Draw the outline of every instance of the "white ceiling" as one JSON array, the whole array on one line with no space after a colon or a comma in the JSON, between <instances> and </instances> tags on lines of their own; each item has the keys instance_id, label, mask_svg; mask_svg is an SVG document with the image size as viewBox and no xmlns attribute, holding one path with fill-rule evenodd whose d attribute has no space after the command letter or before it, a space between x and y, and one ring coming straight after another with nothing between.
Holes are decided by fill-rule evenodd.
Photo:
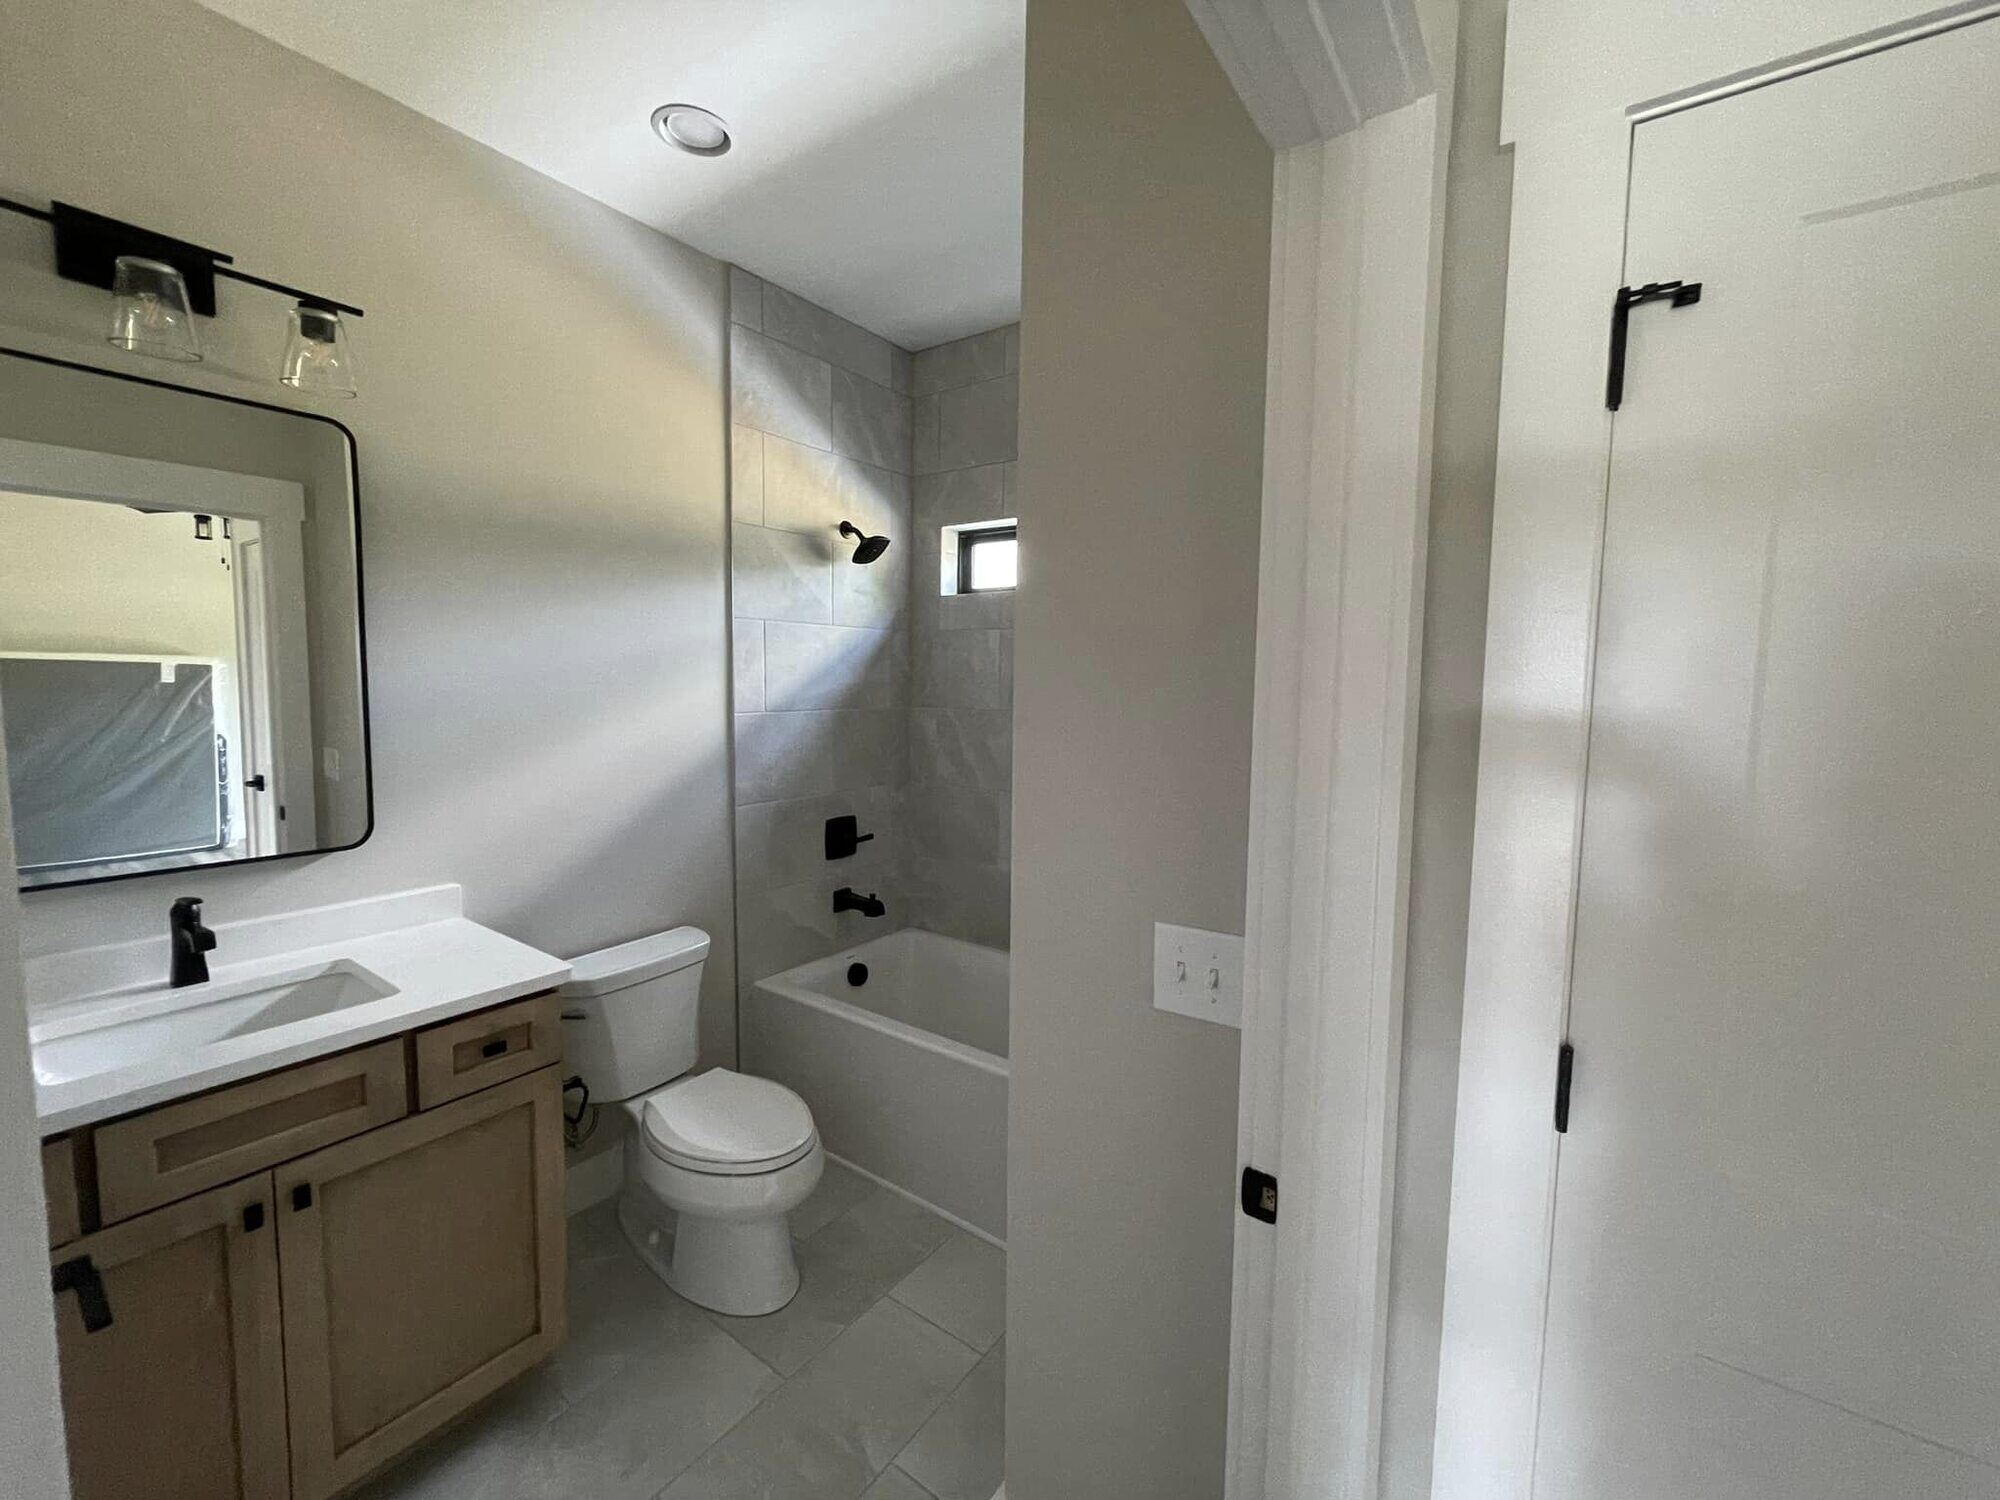
<instances>
[{"instance_id":1,"label":"white ceiling","mask_svg":"<svg viewBox=\"0 0 2000 1500\"><path fill-rule=\"evenodd\" d=\"M202 0L209 7L476 140L719 258L742 265L913 350L1015 320L1019 306L1024 0L260 0ZM649 129L652 109L664 102L696 102L721 114L736 138L729 155L707 160L668 149Z\"/></svg>"}]
</instances>

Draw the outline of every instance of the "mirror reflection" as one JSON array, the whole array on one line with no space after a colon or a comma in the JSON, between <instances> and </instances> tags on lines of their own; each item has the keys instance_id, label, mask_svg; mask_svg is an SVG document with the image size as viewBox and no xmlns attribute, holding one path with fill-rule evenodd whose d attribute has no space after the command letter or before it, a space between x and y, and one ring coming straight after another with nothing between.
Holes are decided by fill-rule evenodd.
<instances>
[{"instance_id":1,"label":"mirror reflection","mask_svg":"<svg viewBox=\"0 0 2000 1500\"><path fill-rule=\"evenodd\" d=\"M342 429L312 417L10 356L0 367L0 417L0 701L20 883L29 888L347 847L366 837L370 820L351 451ZM78 422L78 398L95 423Z\"/></svg>"}]
</instances>

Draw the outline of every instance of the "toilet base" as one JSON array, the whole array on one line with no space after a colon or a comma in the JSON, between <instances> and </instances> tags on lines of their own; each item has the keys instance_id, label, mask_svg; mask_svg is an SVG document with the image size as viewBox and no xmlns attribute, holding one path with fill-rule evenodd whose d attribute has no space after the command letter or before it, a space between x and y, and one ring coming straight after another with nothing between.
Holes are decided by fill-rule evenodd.
<instances>
[{"instance_id":1,"label":"toilet base","mask_svg":"<svg viewBox=\"0 0 2000 1500\"><path fill-rule=\"evenodd\" d=\"M679 1295L705 1309L732 1316L759 1317L781 1310L797 1295L800 1279L789 1228L789 1210L805 1197L821 1175L823 1155L816 1143L808 1158L760 1179L726 1179L689 1183L676 1174L668 1180L675 1190L713 1188L730 1199L709 1204L707 1192L682 1191L677 1194L720 1212L669 1206L646 1178L662 1175L659 1162L645 1159L628 1177L619 1199L618 1219L628 1241L646 1265ZM748 1187L752 1202L737 1201Z\"/></svg>"}]
</instances>

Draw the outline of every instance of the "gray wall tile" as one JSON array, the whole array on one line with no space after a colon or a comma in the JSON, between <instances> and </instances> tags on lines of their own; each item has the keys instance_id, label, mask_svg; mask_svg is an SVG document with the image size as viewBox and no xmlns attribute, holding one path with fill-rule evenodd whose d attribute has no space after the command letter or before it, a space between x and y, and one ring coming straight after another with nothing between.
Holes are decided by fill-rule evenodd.
<instances>
[{"instance_id":1,"label":"gray wall tile","mask_svg":"<svg viewBox=\"0 0 2000 1500\"><path fill-rule=\"evenodd\" d=\"M752 525L732 525L732 611L737 617L830 623L832 618L832 551L825 538Z\"/></svg>"},{"instance_id":2,"label":"gray wall tile","mask_svg":"<svg viewBox=\"0 0 2000 1500\"><path fill-rule=\"evenodd\" d=\"M997 709L1000 705L1000 676L999 657L1002 632L994 630L937 631L926 640L913 643L912 702L932 706L972 709Z\"/></svg>"},{"instance_id":3,"label":"gray wall tile","mask_svg":"<svg viewBox=\"0 0 2000 1500\"><path fill-rule=\"evenodd\" d=\"M762 330L771 337L885 386L892 384L895 348L885 339L778 286L765 283Z\"/></svg>"},{"instance_id":4,"label":"gray wall tile","mask_svg":"<svg viewBox=\"0 0 2000 1500\"><path fill-rule=\"evenodd\" d=\"M840 551L833 569L833 616L835 623L886 629L901 625L905 620L910 599L909 572L912 562L910 527L905 522L886 528L892 542L888 550L872 564L852 564L850 551ZM864 523L864 530L875 530Z\"/></svg>"},{"instance_id":5,"label":"gray wall tile","mask_svg":"<svg viewBox=\"0 0 2000 1500\"><path fill-rule=\"evenodd\" d=\"M912 472L920 475L934 473L938 470L938 441L939 401L936 394L914 398L912 405Z\"/></svg>"},{"instance_id":6,"label":"gray wall tile","mask_svg":"<svg viewBox=\"0 0 2000 1500\"><path fill-rule=\"evenodd\" d=\"M939 394L938 468L948 469L1010 461L1017 455L1018 375L1011 375L974 385L945 390Z\"/></svg>"},{"instance_id":7,"label":"gray wall tile","mask_svg":"<svg viewBox=\"0 0 2000 1500\"><path fill-rule=\"evenodd\" d=\"M1004 479L1007 465L996 463L918 477L913 486L913 507L919 523L931 534L946 526L1002 519L1010 515L1006 501Z\"/></svg>"},{"instance_id":8,"label":"gray wall tile","mask_svg":"<svg viewBox=\"0 0 2000 1500\"><path fill-rule=\"evenodd\" d=\"M895 858L900 832L897 804L902 793L897 788L869 787L809 798L741 805L736 813L738 879L745 890L767 889L827 876L836 876L835 884L850 883L848 875L880 881ZM829 818L855 815L860 832L873 835L852 858L831 863L824 857L824 825Z\"/></svg>"},{"instance_id":9,"label":"gray wall tile","mask_svg":"<svg viewBox=\"0 0 2000 1500\"><path fill-rule=\"evenodd\" d=\"M765 707L769 712L829 708L886 708L899 706L903 693L900 653L892 630L773 621L765 626Z\"/></svg>"},{"instance_id":10,"label":"gray wall tile","mask_svg":"<svg viewBox=\"0 0 2000 1500\"><path fill-rule=\"evenodd\" d=\"M997 329L918 352L913 359L913 394L924 395L1000 377L1009 372L1007 329Z\"/></svg>"},{"instance_id":11,"label":"gray wall tile","mask_svg":"<svg viewBox=\"0 0 2000 1500\"><path fill-rule=\"evenodd\" d=\"M753 428L732 423L730 457L730 513L733 521L759 525L764 520L764 434Z\"/></svg>"},{"instance_id":12,"label":"gray wall tile","mask_svg":"<svg viewBox=\"0 0 2000 1500\"><path fill-rule=\"evenodd\" d=\"M1019 515L1014 473L1016 419L1009 408L1017 396L1018 329L1010 327L917 354L912 367L918 396L913 409L912 527L916 542L911 561L911 779L902 801L905 890L918 924L949 935L1004 946L1008 938L1012 746L1013 594L943 595L941 529Z\"/></svg>"},{"instance_id":13,"label":"gray wall tile","mask_svg":"<svg viewBox=\"0 0 2000 1500\"><path fill-rule=\"evenodd\" d=\"M731 328L731 421L819 448L831 448L832 365L740 325Z\"/></svg>"},{"instance_id":14,"label":"gray wall tile","mask_svg":"<svg viewBox=\"0 0 2000 1500\"><path fill-rule=\"evenodd\" d=\"M840 520L850 520L871 534L887 534L900 541L907 525L911 490L908 475L773 437L764 440L764 524L782 529L836 535Z\"/></svg>"},{"instance_id":15,"label":"gray wall tile","mask_svg":"<svg viewBox=\"0 0 2000 1500\"><path fill-rule=\"evenodd\" d=\"M736 713L760 712L765 708L764 679L765 643L763 620L737 618L732 621L733 647L733 706Z\"/></svg>"},{"instance_id":16,"label":"gray wall tile","mask_svg":"<svg viewBox=\"0 0 2000 1500\"><path fill-rule=\"evenodd\" d=\"M869 379L835 367L832 373L832 438L835 451L875 466L905 473L909 472L912 437L910 400Z\"/></svg>"},{"instance_id":17,"label":"gray wall tile","mask_svg":"<svg viewBox=\"0 0 2000 1500\"><path fill-rule=\"evenodd\" d=\"M906 777L908 746L905 714L896 710L840 709L742 714L736 715L737 802L746 803L814 797L845 789L898 786Z\"/></svg>"},{"instance_id":18,"label":"gray wall tile","mask_svg":"<svg viewBox=\"0 0 2000 1500\"><path fill-rule=\"evenodd\" d=\"M733 264L730 268L729 305L731 322L755 330L763 328L763 295L765 285L761 279Z\"/></svg>"}]
</instances>

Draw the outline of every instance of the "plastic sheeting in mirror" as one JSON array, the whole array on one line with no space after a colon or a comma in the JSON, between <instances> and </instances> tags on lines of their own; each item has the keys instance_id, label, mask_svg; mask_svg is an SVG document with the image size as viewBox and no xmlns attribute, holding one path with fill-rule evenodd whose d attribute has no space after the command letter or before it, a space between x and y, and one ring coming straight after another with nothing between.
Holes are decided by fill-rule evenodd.
<instances>
[{"instance_id":1,"label":"plastic sheeting in mirror","mask_svg":"<svg viewBox=\"0 0 2000 1500\"><path fill-rule=\"evenodd\" d=\"M224 758L215 716L215 669L207 664L72 657L12 657L0 659L0 687L18 863L23 872L218 848L226 841L226 803L221 783Z\"/></svg>"}]
</instances>

